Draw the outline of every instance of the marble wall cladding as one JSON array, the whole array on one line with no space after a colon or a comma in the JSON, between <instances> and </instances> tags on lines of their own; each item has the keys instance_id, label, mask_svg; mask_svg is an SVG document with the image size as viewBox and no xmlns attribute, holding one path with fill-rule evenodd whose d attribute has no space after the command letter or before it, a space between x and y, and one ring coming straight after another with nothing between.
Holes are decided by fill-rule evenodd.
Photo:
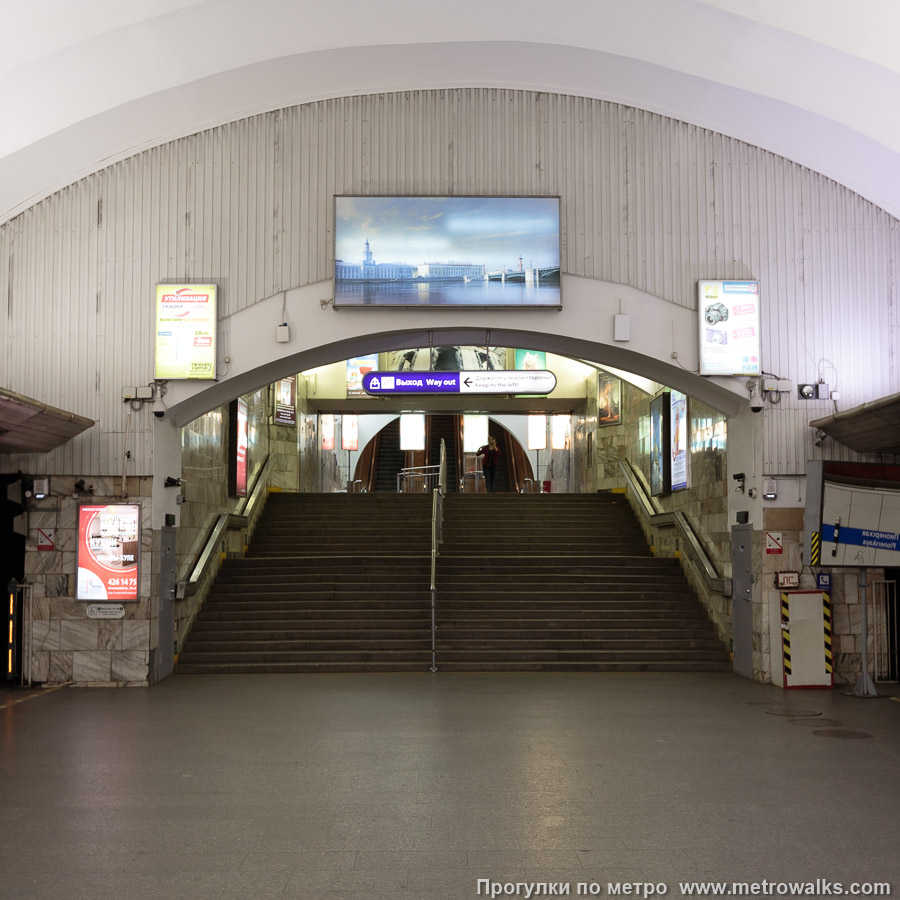
<instances>
[{"instance_id":1,"label":"marble wall cladding","mask_svg":"<svg viewBox=\"0 0 900 900\"><path fill-rule=\"evenodd\" d=\"M179 581L187 580L207 541L216 519L221 513L237 513L243 502L243 498L229 496L229 442L230 408L227 404L196 419L182 429L182 474L185 480L182 490L185 498L176 539L176 576ZM269 432L270 388L266 387L245 396L248 403L248 485L252 486L270 453ZM208 590L208 586L219 565L217 558L194 595L175 604L175 625L176 643L180 645Z\"/></svg>"},{"instance_id":2,"label":"marble wall cladding","mask_svg":"<svg viewBox=\"0 0 900 900\"><path fill-rule=\"evenodd\" d=\"M35 683L109 684L118 681L111 672L110 654L123 649L124 626L126 621L139 629L143 643L138 649L149 652L151 590L154 583L153 572L158 566L158 545L154 545L151 527L151 478L128 478L126 502L140 504L141 510L139 601L124 603L126 619L120 620L88 619L88 603L75 598L77 584L76 557L78 507L81 503L110 504L123 502L121 495L122 481L118 478L83 478L93 494L76 495L74 486L77 476L61 477L51 475L52 494L45 499L29 501L25 559L25 582L31 586L30 621L25 625L24 632L31 648L31 680ZM54 532L56 550L40 552L37 547L37 529ZM146 682L149 675L145 669L136 680Z\"/></svg>"},{"instance_id":3,"label":"marble wall cladding","mask_svg":"<svg viewBox=\"0 0 900 900\"><path fill-rule=\"evenodd\" d=\"M589 376L586 382L586 402L584 419L576 419L573 434L573 490L584 492L625 488L625 482L619 466L619 460L627 460L642 477L646 489L650 474L650 394L626 382L621 382L619 407L620 423L613 425L602 425L596 376ZM730 553L731 537L728 522L728 507L726 459L726 423L725 416L702 403L689 399L690 424L689 489L654 498L659 512L682 512L693 527L718 571L725 577L730 576ZM731 641L731 598L708 593L700 573L684 556L682 565L689 580L704 604L722 639L727 643ZM680 539L675 528L653 528L645 531L657 554L670 556L680 549Z\"/></svg>"}]
</instances>

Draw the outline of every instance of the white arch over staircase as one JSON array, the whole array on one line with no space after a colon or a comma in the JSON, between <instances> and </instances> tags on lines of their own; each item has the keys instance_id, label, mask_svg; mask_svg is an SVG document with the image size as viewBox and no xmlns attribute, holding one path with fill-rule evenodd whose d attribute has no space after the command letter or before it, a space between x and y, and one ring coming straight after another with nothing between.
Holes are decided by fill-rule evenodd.
<instances>
[{"instance_id":1,"label":"white arch over staircase","mask_svg":"<svg viewBox=\"0 0 900 900\"><path fill-rule=\"evenodd\" d=\"M524 347L592 361L632 372L677 389L732 417L746 404L745 378L707 378L698 375L698 330L696 312L627 286L563 275L563 310L375 309L334 310L330 304L331 282L323 282L271 296L219 322L217 382L174 382L168 385L165 399L171 423L179 427L234 398L291 374L365 353L442 344ZM613 335L614 316L621 312L632 316L631 341L615 342ZM292 338L286 343L276 342L276 328L286 317Z\"/></svg>"}]
</instances>

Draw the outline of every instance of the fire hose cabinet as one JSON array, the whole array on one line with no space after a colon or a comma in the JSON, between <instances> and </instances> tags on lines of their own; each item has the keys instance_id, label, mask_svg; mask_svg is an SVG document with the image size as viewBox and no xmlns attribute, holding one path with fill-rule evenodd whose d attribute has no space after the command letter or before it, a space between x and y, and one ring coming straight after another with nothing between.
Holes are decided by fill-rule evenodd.
<instances>
[{"instance_id":1,"label":"fire hose cabinet","mask_svg":"<svg viewBox=\"0 0 900 900\"><path fill-rule=\"evenodd\" d=\"M823 591L800 590L795 591L782 591L780 595L780 615L783 674L783 687L788 688L833 688L832 622L831 595Z\"/></svg>"}]
</instances>

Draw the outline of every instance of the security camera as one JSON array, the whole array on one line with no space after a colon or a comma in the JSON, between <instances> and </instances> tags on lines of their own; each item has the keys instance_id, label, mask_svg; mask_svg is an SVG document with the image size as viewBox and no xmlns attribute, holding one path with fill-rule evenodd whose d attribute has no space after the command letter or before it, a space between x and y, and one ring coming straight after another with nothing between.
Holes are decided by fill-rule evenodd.
<instances>
[{"instance_id":1,"label":"security camera","mask_svg":"<svg viewBox=\"0 0 900 900\"><path fill-rule=\"evenodd\" d=\"M752 393L749 398L749 407L752 413L757 413L761 412L764 406L764 400L762 396L755 393Z\"/></svg>"},{"instance_id":2,"label":"security camera","mask_svg":"<svg viewBox=\"0 0 900 900\"><path fill-rule=\"evenodd\" d=\"M153 414L158 419L163 419L167 413L167 409L159 395L154 400L152 407Z\"/></svg>"}]
</instances>

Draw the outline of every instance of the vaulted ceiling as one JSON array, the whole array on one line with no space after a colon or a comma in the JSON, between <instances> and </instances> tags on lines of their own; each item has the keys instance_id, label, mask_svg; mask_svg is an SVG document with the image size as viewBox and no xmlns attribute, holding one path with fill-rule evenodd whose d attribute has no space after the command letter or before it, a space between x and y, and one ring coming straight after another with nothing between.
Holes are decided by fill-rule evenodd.
<instances>
[{"instance_id":1,"label":"vaulted ceiling","mask_svg":"<svg viewBox=\"0 0 900 900\"><path fill-rule=\"evenodd\" d=\"M900 92L900 10L892 0L868 0L864 5L838 0L567 0L533 6L513 0L412 4L405 0L298 3L294 0L113 0L44 0L29 4L4 1L0 59L0 222L81 176L142 149L242 116L324 97L393 90L458 86L504 86L565 92L627 103L704 126L774 151L836 179L896 215L900 215L900 122L891 109Z\"/></svg>"}]
</instances>

